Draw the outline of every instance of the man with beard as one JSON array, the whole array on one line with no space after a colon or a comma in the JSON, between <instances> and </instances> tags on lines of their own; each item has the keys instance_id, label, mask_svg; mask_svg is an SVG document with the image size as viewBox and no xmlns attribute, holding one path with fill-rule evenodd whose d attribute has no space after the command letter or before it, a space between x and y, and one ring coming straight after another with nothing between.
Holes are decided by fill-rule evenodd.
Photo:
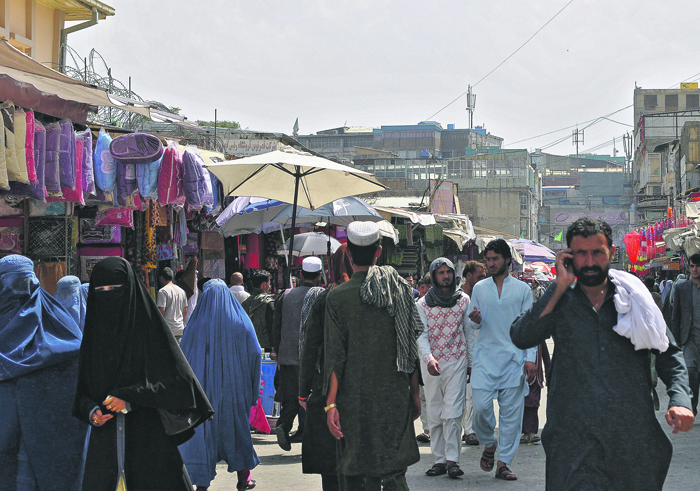
<instances>
[{"instance_id":1,"label":"man with beard","mask_svg":"<svg viewBox=\"0 0 700 491\"><path fill-rule=\"evenodd\" d=\"M515 481L518 477L507 467L512 461L519 445L524 407L524 398L528 392L528 382L535 374L536 349L524 350L517 348L512 342L509 335L510 326L516 317L532 306L532 295L527 284L509 275L508 269L512 262L512 254L509 246L502 238L489 242L485 249L487 265L492 278L479 282L474 286L469 309L469 317L473 328L481 330L476 342L471 382L474 410L473 426L479 441L485 445L480 462L481 469L488 472L494 469L495 451L499 448L496 478ZM494 398L499 402L499 435L497 443L495 434Z\"/></svg>"},{"instance_id":2,"label":"man with beard","mask_svg":"<svg viewBox=\"0 0 700 491\"><path fill-rule=\"evenodd\" d=\"M466 386L471 367L474 339L474 331L467 326L468 321L467 310L469 299L456 284L454 266L448 259L441 257L434 260L429 268L433 287L417 304L418 312L425 328L418 340L422 361L421 366L431 439L431 450L436 459L434 464L425 474L429 476L437 476L447 473L449 477L456 478L464 474L458 465L461 448L461 421L464 411Z\"/></svg>"},{"instance_id":3,"label":"man with beard","mask_svg":"<svg viewBox=\"0 0 700 491\"><path fill-rule=\"evenodd\" d=\"M576 489L614 489L661 490L670 464L673 446L656 419L651 395L650 351L656 355L656 369L666 385L670 400L666 418L674 433L691 430L693 424L687 374L682 354L648 291L638 279L624 272L610 269L614 250L610 225L598 219L582 218L571 224L566 235L568 249L558 252L556 262L556 280L530 310L512 324L511 337L515 345L521 348L535 347L552 335L556 349L548 386L547 422L541 436L546 456L546 489L561 491Z\"/></svg>"}]
</instances>

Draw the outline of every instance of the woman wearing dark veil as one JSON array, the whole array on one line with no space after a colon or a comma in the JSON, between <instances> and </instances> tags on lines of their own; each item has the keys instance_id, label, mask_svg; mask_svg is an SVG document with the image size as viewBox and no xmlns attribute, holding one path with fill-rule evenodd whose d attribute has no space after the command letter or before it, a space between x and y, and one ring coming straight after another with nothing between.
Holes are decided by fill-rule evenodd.
<instances>
[{"instance_id":1,"label":"woman wearing dark veil","mask_svg":"<svg viewBox=\"0 0 700 491\"><path fill-rule=\"evenodd\" d=\"M86 491L147 490L191 491L192 487L177 446L193 436L195 427L211 417L213 409L144 284L136 275L127 261L118 257L109 257L99 262L93 269L89 289L77 388L73 409L74 416L92 425L82 489Z\"/></svg>"}]
</instances>

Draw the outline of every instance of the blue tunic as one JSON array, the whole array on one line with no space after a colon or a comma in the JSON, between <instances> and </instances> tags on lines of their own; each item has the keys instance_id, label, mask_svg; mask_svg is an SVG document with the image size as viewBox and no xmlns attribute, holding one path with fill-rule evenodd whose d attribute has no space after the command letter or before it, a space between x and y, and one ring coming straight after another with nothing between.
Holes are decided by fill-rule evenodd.
<instances>
[{"instance_id":1,"label":"blue tunic","mask_svg":"<svg viewBox=\"0 0 700 491\"><path fill-rule=\"evenodd\" d=\"M198 428L193 438L179 447L193 484L207 487L216 475L216 463L221 460L227 461L229 472L254 468L260 462L253 447L249 422L251 409L258 401L261 370L261 350L250 319L223 281L217 279L207 282L182 338L181 348L201 384L215 411L214 418Z\"/></svg>"},{"instance_id":2,"label":"blue tunic","mask_svg":"<svg viewBox=\"0 0 700 491\"><path fill-rule=\"evenodd\" d=\"M2 489L15 489L15 482L21 489L58 490L80 489L85 456L87 426L72 418L70 410L75 389L81 334L75 321L40 285L33 271L33 262L24 256L13 255L0 259L0 412L2 419L0 426L0 481Z\"/></svg>"}]
</instances>

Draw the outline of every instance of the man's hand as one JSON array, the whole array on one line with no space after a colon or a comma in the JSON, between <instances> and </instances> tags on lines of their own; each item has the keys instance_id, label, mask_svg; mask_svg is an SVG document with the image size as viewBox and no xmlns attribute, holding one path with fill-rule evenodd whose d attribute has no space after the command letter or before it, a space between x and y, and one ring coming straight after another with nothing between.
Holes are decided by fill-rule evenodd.
<instances>
[{"instance_id":1,"label":"man's hand","mask_svg":"<svg viewBox=\"0 0 700 491\"><path fill-rule=\"evenodd\" d=\"M118 398L112 396L108 396L102 403L109 411L117 413L125 409L126 405L125 401Z\"/></svg>"},{"instance_id":2,"label":"man's hand","mask_svg":"<svg viewBox=\"0 0 700 491\"><path fill-rule=\"evenodd\" d=\"M327 411L327 422L330 432L337 440L343 437L339 421L339 413L337 407L333 407Z\"/></svg>"},{"instance_id":3,"label":"man's hand","mask_svg":"<svg viewBox=\"0 0 700 491\"><path fill-rule=\"evenodd\" d=\"M438 361L437 360L433 360L428 363L427 368L430 375L435 376L439 376L440 374L440 366Z\"/></svg>"},{"instance_id":4,"label":"man's hand","mask_svg":"<svg viewBox=\"0 0 700 491\"><path fill-rule=\"evenodd\" d=\"M473 311L469 313L469 319L476 324L480 324L482 321L482 317L480 311L475 306L473 310Z\"/></svg>"},{"instance_id":5,"label":"man's hand","mask_svg":"<svg viewBox=\"0 0 700 491\"><path fill-rule=\"evenodd\" d=\"M413 409L414 421L418 419L420 417L421 413L421 402L419 393L415 393L417 394L412 394Z\"/></svg>"},{"instance_id":6,"label":"man's hand","mask_svg":"<svg viewBox=\"0 0 700 491\"><path fill-rule=\"evenodd\" d=\"M533 382L536 376L536 364L532 362L526 361L525 360L524 369L524 373L527 379L528 383L529 384Z\"/></svg>"},{"instance_id":7,"label":"man's hand","mask_svg":"<svg viewBox=\"0 0 700 491\"><path fill-rule=\"evenodd\" d=\"M666 420L669 425L673 427L673 433L675 434L681 431L686 432L692 429L694 422L694 415L692 411L684 407L678 406L674 406L669 409L666 414Z\"/></svg>"},{"instance_id":8,"label":"man's hand","mask_svg":"<svg viewBox=\"0 0 700 491\"><path fill-rule=\"evenodd\" d=\"M557 253L555 266L556 272L556 283L559 288L564 289L568 288L575 280L575 276L572 263L573 261L573 249L566 249Z\"/></svg>"}]
</instances>

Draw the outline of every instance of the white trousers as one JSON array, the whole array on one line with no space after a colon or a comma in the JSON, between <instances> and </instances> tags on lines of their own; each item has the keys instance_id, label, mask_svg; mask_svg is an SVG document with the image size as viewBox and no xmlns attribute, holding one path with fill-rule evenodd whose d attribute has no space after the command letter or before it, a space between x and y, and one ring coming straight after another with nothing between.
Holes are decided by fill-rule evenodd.
<instances>
[{"instance_id":1,"label":"white trousers","mask_svg":"<svg viewBox=\"0 0 700 491\"><path fill-rule=\"evenodd\" d=\"M459 462L461 447L461 419L464 411L467 370L467 359L464 357L458 360L440 361L440 376L429 375L426 363L421 363L427 411L431 440L431 451L436 459L436 463L444 463L448 461Z\"/></svg>"},{"instance_id":2,"label":"white trousers","mask_svg":"<svg viewBox=\"0 0 700 491\"><path fill-rule=\"evenodd\" d=\"M495 428L496 424L494 410L493 399L498 400L499 412L498 460L508 464L512 462L518 447L522 429L522 422L524 410L524 399L529 391L529 386L523 376L520 386L506 389L472 389L474 410L473 428L481 444L490 447L495 443Z\"/></svg>"},{"instance_id":3,"label":"white trousers","mask_svg":"<svg viewBox=\"0 0 700 491\"><path fill-rule=\"evenodd\" d=\"M466 387L465 408L463 415L462 421L462 425L465 435L468 435L475 432L474 431L472 426L473 422L473 401L471 383L468 383Z\"/></svg>"}]
</instances>

